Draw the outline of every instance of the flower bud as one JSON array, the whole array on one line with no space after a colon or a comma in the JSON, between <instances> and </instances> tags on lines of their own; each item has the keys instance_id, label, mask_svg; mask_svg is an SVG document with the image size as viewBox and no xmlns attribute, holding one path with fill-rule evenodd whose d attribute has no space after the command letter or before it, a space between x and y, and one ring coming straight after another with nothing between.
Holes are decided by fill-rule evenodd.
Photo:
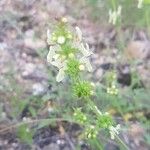
<instances>
[{"instance_id":1,"label":"flower bud","mask_svg":"<svg viewBox=\"0 0 150 150\"><path fill-rule=\"evenodd\" d=\"M73 58L74 56L73 52L72 54L71 52L68 56L69 58Z\"/></svg>"},{"instance_id":2,"label":"flower bud","mask_svg":"<svg viewBox=\"0 0 150 150\"><path fill-rule=\"evenodd\" d=\"M90 95L94 95L94 91L90 91Z\"/></svg>"},{"instance_id":3,"label":"flower bud","mask_svg":"<svg viewBox=\"0 0 150 150\"><path fill-rule=\"evenodd\" d=\"M70 34L68 34L67 37L68 39L72 39L72 35Z\"/></svg>"},{"instance_id":4,"label":"flower bud","mask_svg":"<svg viewBox=\"0 0 150 150\"><path fill-rule=\"evenodd\" d=\"M57 41L58 44L64 44L66 39L65 38L64 36L58 36Z\"/></svg>"},{"instance_id":5,"label":"flower bud","mask_svg":"<svg viewBox=\"0 0 150 150\"><path fill-rule=\"evenodd\" d=\"M92 81L91 83L91 86L94 87L95 87L95 85Z\"/></svg>"},{"instance_id":6,"label":"flower bud","mask_svg":"<svg viewBox=\"0 0 150 150\"><path fill-rule=\"evenodd\" d=\"M67 23L68 22L67 18L64 17L60 20L64 23Z\"/></svg>"},{"instance_id":7,"label":"flower bud","mask_svg":"<svg viewBox=\"0 0 150 150\"><path fill-rule=\"evenodd\" d=\"M85 66L83 65L79 65L79 69L82 71L85 70Z\"/></svg>"}]
</instances>

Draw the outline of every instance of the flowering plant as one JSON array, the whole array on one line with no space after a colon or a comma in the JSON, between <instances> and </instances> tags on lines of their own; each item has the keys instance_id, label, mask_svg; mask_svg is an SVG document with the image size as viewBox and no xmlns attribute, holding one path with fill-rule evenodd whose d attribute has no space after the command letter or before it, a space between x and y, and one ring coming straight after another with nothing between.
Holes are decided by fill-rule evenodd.
<instances>
[{"instance_id":1,"label":"flowering plant","mask_svg":"<svg viewBox=\"0 0 150 150\"><path fill-rule=\"evenodd\" d=\"M78 108L74 108L73 119L78 123L85 127L84 134L83 134L85 138L96 138L98 134L101 129L105 129L109 131L111 137L113 140L118 133L119 135L118 129L119 131L120 125L115 126L114 128L114 122L111 116L106 112L107 113L102 113L94 103L92 99L95 94L95 90L96 86L93 82L84 79L82 75L83 72L92 72L92 66L90 62L90 57L93 53L90 49L88 44L84 42L83 38L82 33L79 27L75 27L75 30L69 30L69 28L67 24L67 20L66 18L62 18L60 22L58 24L53 32L47 31L47 42L50 46L49 48L49 52L47 56L47 61L58 69L58 73L56 77L56 81L58 82L62 82L68 77L70 81L73 94L80 100L84 100L85 102L86 107L90 108L91 113L93 113L93 117L95 118L95 121L91 123L88 115L86 115L82 109L82 107ZM113 84L112 85L111 89L107 89L107 92L113 94L117 94L117 92Z\"/></svg>"}]
</instances>

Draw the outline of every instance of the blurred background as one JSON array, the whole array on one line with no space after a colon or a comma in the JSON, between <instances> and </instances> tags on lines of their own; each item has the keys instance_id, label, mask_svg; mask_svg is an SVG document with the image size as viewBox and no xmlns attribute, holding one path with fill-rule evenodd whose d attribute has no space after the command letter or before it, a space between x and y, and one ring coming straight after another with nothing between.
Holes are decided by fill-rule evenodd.
<instances>
[{"instance_id":1,"label":"blurred background","mask_svg":"<svg viewBox=\"0 0 150 150\"><path fill-rule=\"evenodd\" d=\"M146 150L150 149L150 120L150 51L150 0L145 0L141 3L137 0L0 0L0 145L0 150L26 150L30 149L59 150L72 150L75 145L80 145L78 149L89 150L99 150L98 141L93 143L82 141L77 136L79 131L81 130L79 126L66 123L62 125L55 124L48 128L43 126L32 134L23 132L25 127L20 128L19 131L9 129L1 132L5 128L20 122L24 119L48 118L50 112L51 116L58 117L71 111L71 107L76 105L75 99L72 96L67 87L67 84L62 86L55 81L57 71L46 62L46 57L49 49L46 40L46 33L47 29L51 30L57 21L63 17L67 18L71 27L79 26L83 32L84 39L90 46L94 53L91 59L94 71L89 78L92 78L93 82L98 83L97 94L95 101L98 107L114 116L115 120L124 126L120 136L126 145L132 150ZM112 71L116 73L119 90L121 97L116 97L108 96L103 90L102 84L109 80L107 77ZM103 142L103 149L110 150L117 150L122 149L118 143L107 138L99 137ZM120 6L122 9L115 22L111 21L111 15L113 11L117 11ZM63 136L65 130L66 134Z\"/></svg>"}]
</instances>

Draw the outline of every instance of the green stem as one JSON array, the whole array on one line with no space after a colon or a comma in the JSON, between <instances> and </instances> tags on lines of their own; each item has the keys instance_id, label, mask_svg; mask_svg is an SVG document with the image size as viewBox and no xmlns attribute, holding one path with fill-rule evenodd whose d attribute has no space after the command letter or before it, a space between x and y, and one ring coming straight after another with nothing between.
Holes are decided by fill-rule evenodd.
<instances>
[{"instance_id":1,"label":"green stem","mask_svg":"<svg viewBox=\"0 0 150 150\"><path fill-rule=\"evenodd\" d=\"M98 117L99 116L103 114L101 112L94 103L90 98L86 99L88 100L88 103L92 111L94 111Z\"/></svg>"},{"instance_id":2,"label":"green stem","mask_svg":"<svg viewBox=\"0 0 150 150\"><path fill-rule=\"evenodd\" d=\"M116 1L115 0L111 0L112 6L114 11L115 10L116 12Z\"/></svg>"},{"instance_id":3,"label":"green stem","mask_svg":"<svg viewBox=\"0 0 150 150\"><path fill-rule=\"evenodd\" d=\"M96 139L91 139L93 140L90 140L91 145L96 146L94 148L99 150L103 150L102 143Z\"/></svg>"},{"instance_id":4,"label":"green stem","mask_svg":"<svg viewBox=\"0 0 150 150\"><path fill-rule=\"evenodd\" d=\"M90 103L88 103L92 111L93 110L97 115L97 116L101 115L101 113L99 109L97 107L90 98L89 100L88 98L88 102ZM119 138L120 137L116 135L117 140L128 150L129 150L128 146Z\"/></svg>"},{"instance_id":5,"label":"green stem","mask_svg":"<svg viewBox=\"0 0 150 150\"><path fill-rule=\"evenodd\" d=\"M122 141L118 135L115 135L116 139L121 143L126 150L129 150L129 147Z\"/></svg>"}]
</instances>

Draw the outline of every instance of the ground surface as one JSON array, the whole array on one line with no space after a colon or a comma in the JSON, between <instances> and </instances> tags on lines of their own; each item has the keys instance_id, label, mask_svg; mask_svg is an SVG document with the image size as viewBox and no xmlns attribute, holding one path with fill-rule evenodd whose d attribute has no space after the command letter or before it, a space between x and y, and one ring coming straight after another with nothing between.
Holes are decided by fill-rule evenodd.
<instances>
[{"instance_id":1,"label":"ground surface","mask_svg":"<svg viewBox=\"0 0 150 150\"><path fill-rule=\"evenodd\" d=\"M117 63L120 54L115 46L117 42L117 32L112 27L103 27L98 23L92 21L89 16L88 8L80 6L79 4L74 1L65 3L65 1L53 0L40 0L36 1L34 0L28 1L12 0L14 1L6 0L0 0L0 14L1 12L0 21L0 105L4 110L5 113L2 114L0 128L1 129L5 126L11 124L12 118L10 118L11 110L9 106L9 101L12 95L17 94L12 87L12 84L16 84L23 93L22 97L34 95L41 95L46 93L50 90L49 88L47 70L46 56L48 49L46 42L46 31L50 24L56 19L66 15L69 21L72 26L78 25L83 31L86 40L95 52L95 53L92 57L92 63L95 68L94 75L94 80L98 81L106 70L107 70L116 63L118 65L118 73L120 76L120 81L123 85L130 84L130 79L125 76L126 74L130 74L130 68L128 63L127 65L126 57L130 56L129 60L136 58L141 60L141 64L136 66L137 71L140 73L144 87L148 88L150 84L150 67L149 57L150 49L150 42L145 32L143 31L135 31L134 36L133 34L135 40L130 41L128 38L130 36L130 29L123 29L123 31L127 37L127 45L124 49L126 56L124 60L118 64ZM67 125L66 131L65 135L61 135L59 129L59 124L56 128L52 127L45 128L36 133L34 139L34 144L32 148L25 144L21 143L19 139L16 136L14 132L7 132L0 135L0 149L5 150L23 150L34 149L41 150L39 149L48 150L52 149L55 150L73 150L77 142L80 144L83 150L87 150L91 148L82 141L77 140L75 135L81 129L76 125ZM148 150L148 145L144 143L143 136L145 131L137 121L129 122L129 129L121 134L131 149ZM111 141L106 146L106 150L112 149L117 150L118 146ZM110 54L104 49L111 49ZM78 13L80 10L80 16Z\"/></svg>"}]
</instances>

